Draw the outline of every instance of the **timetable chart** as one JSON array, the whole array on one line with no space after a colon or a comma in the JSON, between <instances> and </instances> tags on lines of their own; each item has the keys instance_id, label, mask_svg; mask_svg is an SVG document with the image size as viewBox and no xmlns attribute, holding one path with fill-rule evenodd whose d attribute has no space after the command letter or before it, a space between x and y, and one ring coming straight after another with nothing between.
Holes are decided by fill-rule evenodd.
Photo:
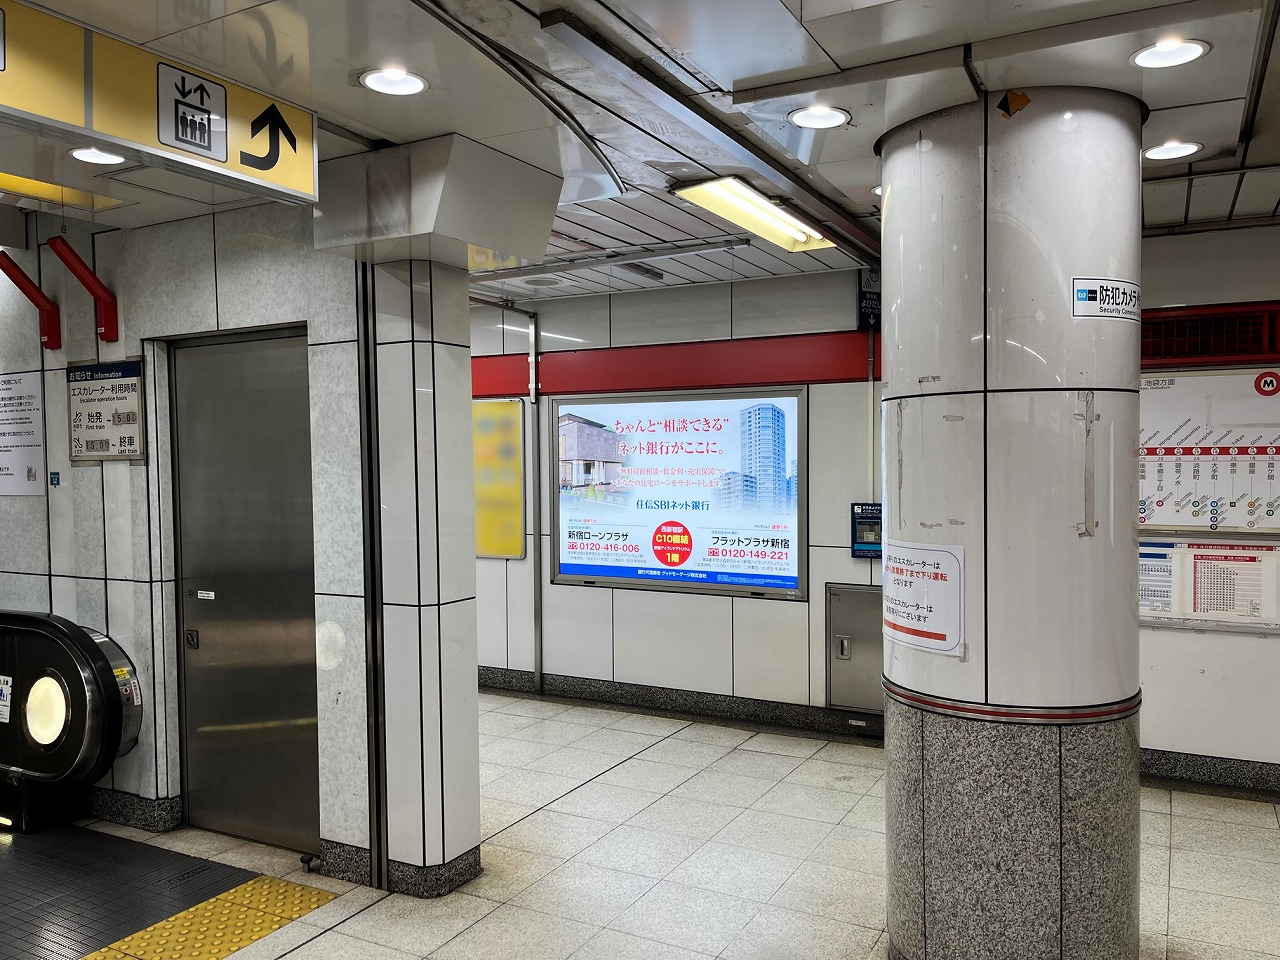
<instances>
[{"instance_id":1,"label":"timetable chart","mask_svg":"<svg viewBox=\"0 0 1280 960\"><path fill-rule=\"evenodd\" d=\"M1276 482L1280 444L1280 371L1248 371L1222 374L1197 374L1143 378L1139 459L1139 526L1149 528L1196 528L1211 532L1273 532L1280 529L1280 486Z\"/></svg>"}]
</instances>

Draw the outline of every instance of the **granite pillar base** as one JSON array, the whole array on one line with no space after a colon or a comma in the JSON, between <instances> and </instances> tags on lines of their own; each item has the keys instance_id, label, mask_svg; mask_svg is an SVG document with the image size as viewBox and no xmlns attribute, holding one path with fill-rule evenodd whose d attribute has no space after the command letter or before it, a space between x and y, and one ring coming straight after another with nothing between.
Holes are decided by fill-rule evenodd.
<instances>
[{"instance_id":1,"label":"granite pillar base","mask_svg":"<svg viewBox=\"0 0 1280 960\"><path fill-rule=\"evenodd\" d=\"M370 884L371 876L371 857L369 849L323 839L320 842L320 872L327 876L353 883L366 886Z\"/></svg>"},{"instance_id":2,"label":"granite pillar base","mask_svg":"<svg viewBox=\"0 0 1280 960\"><path fill-rule=\"evenodd\" d=\"M443 897L482 873L480 847L477 846L446 863L424 866L413 865L394 860L389 861L389 891L422 898Z\"/></svg>"},{"instance_id":3,"label":"granite pillar base","mask_svg":"<svg viewBox=\"0 0 1280 960\"><path fill-rule=\"evenodd\" d=\"M968 719L917 709L890 698L886 705L886 815L890 956L903 960L1134 960L1139 956L1139 749L1137 716L1093 724L1014 724Z\"/></svg>"},{"instance_id":4,"label":"granite pillar base","mask_svg":"<svg viewBox=\"0 0 1280 960\"><path fill-rule=\"evenodd\" d=\"M182 823L183 813L181 797L161 798L146 798L106 788L95 786L89 791L89 812L92 817L156 833L166 832L174 829Z\"/></svg>"}]
</instances>

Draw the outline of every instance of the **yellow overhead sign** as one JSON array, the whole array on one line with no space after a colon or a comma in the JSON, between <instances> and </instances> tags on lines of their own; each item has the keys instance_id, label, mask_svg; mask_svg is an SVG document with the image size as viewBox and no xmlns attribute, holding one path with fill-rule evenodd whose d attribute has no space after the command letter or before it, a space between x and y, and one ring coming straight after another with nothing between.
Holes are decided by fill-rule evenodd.
<instances>
[{"instance_id":1,"label":"yellow overhead sign","mask_svg":"<svg viewBox=\"0 0 1280 960\"><path fill-rule=\"evenodd\" d=\"M9 0L0 0L0 113L34 129L86 144L95 141L112 151L216 181L251 192L286 199L312 201L316 198L317 165L314 114L269 96Z\"/></svg>"}]
</instances>

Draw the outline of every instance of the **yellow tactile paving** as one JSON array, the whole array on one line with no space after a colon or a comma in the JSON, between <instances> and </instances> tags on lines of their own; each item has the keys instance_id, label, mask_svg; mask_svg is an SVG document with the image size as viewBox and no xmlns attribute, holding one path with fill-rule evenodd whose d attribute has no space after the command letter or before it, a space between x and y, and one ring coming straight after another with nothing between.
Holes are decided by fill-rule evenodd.
<instances>
[{"instance_id":1,"label":"yellow tactile paving","mask_svg":"<svg viewBox=\"0 0 1280 960\"><path fill-rule=\"evenodd\" d=\"M217 898L240 904L284 919L295 920L328 903L336 898L336 894L273 877L261 876L222 894Z\"/></svg>"},{"instance_id":2,"label":"yellow tactile paving","mask_svg":"<svg viewBox=\"0 0 1280 960\"><path fill-rule=\"evenodd\" d=\"M272 877L260 876L87 956L82 960L221 960L336 898L336 894Z\"/></svg>"}]
</instances>

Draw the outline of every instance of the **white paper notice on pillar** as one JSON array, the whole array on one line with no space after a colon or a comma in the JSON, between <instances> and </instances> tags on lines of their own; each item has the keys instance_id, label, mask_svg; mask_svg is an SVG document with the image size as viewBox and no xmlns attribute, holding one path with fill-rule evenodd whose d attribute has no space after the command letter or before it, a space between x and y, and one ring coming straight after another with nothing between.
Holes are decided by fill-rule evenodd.
<instances>
[{"instance_id":1,"label":"white paper notice on pillar","mask_svg":"<svg viewBox=\"0 0 1280 960\"><path fill-rule=\"evenodd\" d=\"M891 641L933 653L959 657L964 654L963 619L964 547L956 545L919 544L888 540L884 546L883 599L883 628L885 637Z\"/></svg>"},{"instance_id":2,"label":"white paper notice on pillar","mask_svg":"<svg viewBox=\"0 0 1280 960\"><path fill-rule=\"evenodd\" d=\"M38 496L44 493L45 460L44 455L44 432L41 375L38 371L29 373L0 375L0 496Z\"/></svg>"},{"instance_id":3,"label":"white paper notice on pillar","mask_svg":"<svg viewBox=\"0 0 1280 960\"><path fill-rule=\"evenodd\" d=\"M1110 278L1074 277L1072 283L1072 316L1076 318L1110 319L1137 322L1141 320L1141 285L1134 282Z\"/></svg>"},{"instance_id":4,"label":"white paper notice on pillar","mask_svg":"<svg viewBox=\"0 0 1280 960\"><path fill-rule=\"evenodd\" d=\"M67 367L68 411L70 435L70 461L74 462L139 459L146 453L143 412L143 361L136 359L110 363Z\"/></svg>"}]
</instances>

